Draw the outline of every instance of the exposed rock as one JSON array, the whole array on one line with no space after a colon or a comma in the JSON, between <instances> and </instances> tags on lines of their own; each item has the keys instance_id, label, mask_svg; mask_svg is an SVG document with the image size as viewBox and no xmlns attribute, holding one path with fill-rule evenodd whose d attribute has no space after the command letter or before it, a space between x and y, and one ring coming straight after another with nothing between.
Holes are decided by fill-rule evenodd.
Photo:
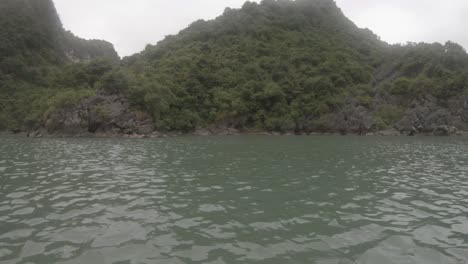
<instances>
[{"instance_id":1,"label":"exposed rock","mask_svg":"<svg viewBox=\"0 0 468 264\"><path fill-rule=\"evenodd\" d=\"M130 110L130 106L127 98L122 95L101 93L94 96L82 100L74 106L68 106L57 110L50 114L45 122L44 127L47 134L53 134L78 135L92 133L97 135L102 134L106 135L109 134L134 134L139 135L152 133L154 129L154 125L151 118L147 114Z\"/></svg>"},{"instance_id":2,"label":"exposed rock","mask_svg":"<svg viewBox=\"0 0 468 264\"><path fill-rule=\"evenodd\" d=\"M401 135L400 131L397 130L393 128L391 129L389 129L377 132L376 135L383 136L397 136Z\"/></svg>"},{"instance_id":3,"label":"exposed rock","mask_svg":"<svg viewBox=\"0 0 468 264\"><path fill-rule=\"evenodd\" d=\"M198 129L198 133L203 133L206 135L212 134L213 135L237 135L241 133L242 132L237 129L225 124L220 124L218 125L209 127L205 129ZM197 129L194 134L196 135L197 133Z\"/></svg>"},{"instance_id":4,"label":"exposed rock","mask_svg":"<svg viewBox=\"0 0 468 264\"><path fill-rule=\"evenodd\" d=\"M376 125L371 111L365 107L356 103L357 102L352 102L344 106L342 110L335 114L327 123L328 130L332 132L338 132L342 134L348 134L350 133L355 134L364 135L376 129Z\"/></svg>"},{"instance_id":5,"label":"exposed rock","mask_svg":"<svg viewBox=\"0 0 468 264\"><path fill-rule=\"evenodd\" d=\"M39 130L35 130L33 131L32 131L28 133L27 134L28 137L38 138L43 137L43 131Z\"/></svg>"},{"instance_id":6,"label":"exposed rock","mask_svg":"<svg viewBox=\"0 0 468 264\"><path fill-rule=\"evenodd\" d=\"M465 131L460 130L456 131L455 135L458 136L464 136L468 137L468 131Z\"/></svg>"},{"instance_id":7,"label":"exposed rock","mask_svg":"<svg viewBox=\"0 0 468 264\"><path fill-rule=\"evenodd\" d=\"M454 135L457 133L458 129L454 127L450 126L442 125L443 126L439 126L433 130L432 134L436 136L445 136Z\"/></svg>"},{"instance_id":8,"label":"exposed rock","mask_svg":"<svg viewBox=\"0 0 468 264\"><path fill-rule=\"evenodd\" d=\"M147 138L159 138L164 137L164 135L156 131L155 131L151 133L146 135Z\"/></svg>"},{"instance_id":9,"label":"exposed rock","mask_svg":"<svg viewBox=\"0 0 468 264\"><path fill-rule=\"evenodd\" d=\"M239 135L241 132L237 129L232 128L229 128L221 130L215 132L214 134L219 135L225 135L223 136L230 135Z\"/></svg>"},{"instance_id":10,"label":"exposed rock","mask_svg":"<svg viewBox=\"0 0 468 264\"><path fill-rule=\"evenodd\" d=\"M194 135L201 136L206 136L213 135L213 133L208 129L204 129L198 128L200 129L196 129L193 133Z\"/></svg>"},{"instance_id":11,"label":"exposed rock","mask_svg":"<svg viewBox=\"0 0 468 264\"><path fill-rule=\"evenodd\" d=\"M124 136L128 138L139 139L147 137L145 135L137 134L128 134Z\"/></svg>"},{"instance_id":12,"label":"exposed rock","mask_svg":"<svg viewBox=\"0 0 468 264\"><path fill-rule=\"evenodd\" d=\"M410 136L419 134L440 136L453 135L464 135L463 131L467 131L468 125L468 96L464 98L454 98L441 103L431 96L412 101L404 116L395 124L394 128L382 131L377 131L377 125L374 119L372 110L351 99L337 112L319 117L305 117L296 123L295 129L283 131L281 133L297 134L330 133L391 136L404 135ZM29 133L30 137L41 137L50 135L61 136L94 136L103 137L120 135L132 138L155 138L167 136L154 131L154 125L151 118L147 114L130 110L130 104L125 96L117 94L109 94L101 92L96 95L82 100L75 105L61 108L51 113L41 127ZM219 135L257 134L268 135L281 135L276 131L269 131L250 129L238 130L238 122L230 121L210 126L206 128L198 128L191 134L200 136ZM178 131L172 131L169 135L177 136L184 133Z\"/></svg>"},{"instance_id":13,"label":"exposed rock","mask_svg":"<svg viewBox=\"0 0 468 264\"><path fill-rule=\"evenodd\" d=\"M395 126L402 134L409 135L413 135L421 133L443 133L443 127L452 125L455 119L448 109L440 107L434 97L426 96L425 98L413 101L410 108L409 108L404 116Z\"/></svg>"},{"instance_id":14,"label":"exposed rock","mask_svg":"<svg viewBox=\"0 0 468 264\"><path fill-rule=\"evenodd\" d=\"M433 135L438 136L445 136L449 135L449 130L448 126L444 125L443 126L439 126L433 130Z\"/></svg>"}]
</instances>

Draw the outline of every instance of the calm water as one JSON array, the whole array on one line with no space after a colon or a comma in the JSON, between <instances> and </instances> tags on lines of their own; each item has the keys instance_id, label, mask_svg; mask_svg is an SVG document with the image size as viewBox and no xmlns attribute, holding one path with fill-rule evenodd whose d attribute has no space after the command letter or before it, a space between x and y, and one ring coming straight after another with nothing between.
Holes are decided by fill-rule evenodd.
<instances>
[{"instance_id":1,"label":"calm water","mask_svg":"<svg viewBox=\"0 0 468 264\"><path fill-rule=\"evenodd\" d=\"M0 263L97 263L172 263L269 263L371 264L404 263L431 264L468 263L468 139L441 138L315 137L189 137L143 140L99 139L32 139L4 136L0 138Z\"/></svg>"}]
</instances>

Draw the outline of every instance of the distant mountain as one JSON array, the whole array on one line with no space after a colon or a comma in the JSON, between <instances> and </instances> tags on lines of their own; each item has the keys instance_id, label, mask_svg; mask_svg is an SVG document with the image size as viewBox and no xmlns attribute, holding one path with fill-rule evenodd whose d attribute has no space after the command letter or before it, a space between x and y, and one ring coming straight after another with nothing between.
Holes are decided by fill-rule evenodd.
<instances>
[{"instance_id":1,"label":"distant mountain","mask_svg":"<svg viewBox=\"0 0 468 264\"><path fill-rule=\"evenodd\" d=\"M63 67L71 63L82 62L88 62L97 58L106 58L110 60L118 61L119 57L112 44L108 42L99 40L86 40L76 37L70 32L64 30L52 0L1 0L0 5L0 92L0 127L19 128L31 109L23 101L30 103L37 98L33 95L40 88L51 88L50 80L44 80L52 75L53 67ZM36 91L28 91L32 88Z\"/></svg>"},{"instance_id":2,"label":"distant mountain","mask_svg":"<svg viewBox=\"0 0 468 264\"><path fill-rule=\"evenodd\" d=\"M93 53L82 47L69 32L54 42L42 34L63 35L53 6L43 10L52 10L44 21L47 31L28 30L23 39L42 40L40 45L22 44L22 54L29 59L38 57L52 63L64 61L86 61L46 71L35 83L40 83L40 94L21 94L16 98L33 102L29 108L13 107L0 112L0 127L2 123L2 112L6 128L20 127L40 131L34 134L77 133L149 133L153 130L165 132L233 133L240 132L273 132L302 134L315 132L407 134L411 135L420 133L443 135L468 131L468 55L462 47L452 42L441 44L410 43L404 46L387 44L369 30L359 28L345 16L332 0L265 0L260 3L247 2L241 9L226 9L222 15L211 21L197 21L176 35L168 37L156 45L149 45L140 53L123 59L117 64L111 60L88 60ZM5 79L4 82L17 89L18 84ZM11 115L15 111L21 115Z\"/></svg>"},{"instance_id":3,"label":"distant mountain","mask_svg":"<svg viewBox=\"0 0 468 264\"><path fill-rule=\"evenodd\" d=\"M22 61L26 62L31 65L40 65L44 63L50 63L55 64L67 62L71 60L89 60L96 57L103 56L118 58L112 44L104 41L89 41L78 38L71 33L64 30L52 0L2 0L0 3L0 25L2 29L0 32L0 64L6 67L4 61L18 60L18 64Z\"/></svg>"}]
</instances>

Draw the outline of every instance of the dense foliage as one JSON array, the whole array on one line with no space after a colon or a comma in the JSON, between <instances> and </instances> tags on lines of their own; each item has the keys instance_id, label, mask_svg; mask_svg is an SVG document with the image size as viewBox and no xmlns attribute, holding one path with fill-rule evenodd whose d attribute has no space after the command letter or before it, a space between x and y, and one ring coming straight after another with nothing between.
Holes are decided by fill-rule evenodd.
<instances>
[{"instance_id":1,"label":"dense foliage","mask_svg":"<svg viewBox=\"0 0 468 264\"><path fill-rule=\"evenodd\" d=\"M137 83L130 91L136 105L154 116L160 129L177 130L189 130L214 123L241 128L255 128L284 131L289 130L320 129L322 124L330 115L349 101L353 100L370 109L383 119L383 124L390 124L402 115L404 104L384 107L374 99L390 95L412 98L427 94L443 99L462 93L468 85L468 57L464 49L455 43L439 44L410 44L406 46L389 46L368 30L358 28L342 14L332 1L322 0L299 0L295 1L264 1L260 4L247 2L240 10L227 9L223 15L212 21L197 21L176 36L171 36L154 46L148 46L144 52L126 60L125 64L136 77Z\"/></svg>"},{"instance_id":2,"label":"dense foliage","mask_svg":"<svg viewBox=\"0 0 468 264\"><path fill-rule=\"evenodd\" d=\"M350 92L363 96L369 96L373 68L383 61L379 51L385 47L370 31L357 29L352 22L346 19L332 1L265 1L261 4L247 3L239 10L226 10L224 15L213 21L197 21L177 36L168 38L154 47L149 47L141 54L129 60L130 68L142 78L141 82L153 84L148 86L138 85L136 91L140 100L136 104L153 113L161 129L191 130L196 127L216 123L224 123L229 126L256 128L272 130L294 130L304 123L325 115L342 105Z\"/></svg>"},{"instance_id":3,"label":"dense foliage","mask_svg":"<svg viewBox=\"0 0 468 264\"><path fill-rule=\"evenodd\" d=\"M449 41L445 44L428 44L388 45L367 29L360 29L347 19L331 0L264 0L260 4L248 2L239 10L226 9L223 15L212 21L197 21L177 35L168 37L155 46L149 45L142 53L126 58L119 63L103 59L56 68L63 56L55 56L52 51L63 50L54 46L53 38L42 41L42 37L24 29L11 29L11 35L24 34L40 47L40 51L26 45L21 53L9 50L17 46L18 40L4 35L0 36L15 44L0 47L0 90L0 127L16 128L40 122L54 108L75 102L84 96L90 96L98 89L127 94L134 108L151 114L159 130L189 131L214 124L230 127L282 131L320 130L327 119L345 105L354 102L372 111L383 127L390 126L402 116L412 99L430 95L442 101L467 92L468 82L468 55L462 47ZM2 18L0 23L16 23L14 18ZM56 31L62 27L47 25L47 29ZM8 103L15 94L19 94L13 103ZM32 60L38 63L32 64L25 61ZM31 68L27 65L42 65ZM75 41L74 46L82 45ZM57 19L52 25L59 23Z\"/></svg>"},{"instance_id":4,"label":"dense foliage","mask_svg":"<svg viewBox=\"0 0 468 264\"><path fill-rule=\"evenodd\" d=\"M108 68L117 63L118 56L110 43L104 41L79 39L71 33L64 30L52 1L48 0L1 0L0 6L0 129L21 129L41 122L47 112L51 110L58 99L69 96L68 101L72 99L78 100L79 95L85 95L95 90L94 84L98 75L104 74L106 70L96 70L100 67ZM105 63L101 60L90 62L93 58L106 57ZM84 62L84 64L72 64L72 62ZM95 66L102 64L107 66ZM94 76L88 78L89 74Z\"/></svg>"}]
</instances>

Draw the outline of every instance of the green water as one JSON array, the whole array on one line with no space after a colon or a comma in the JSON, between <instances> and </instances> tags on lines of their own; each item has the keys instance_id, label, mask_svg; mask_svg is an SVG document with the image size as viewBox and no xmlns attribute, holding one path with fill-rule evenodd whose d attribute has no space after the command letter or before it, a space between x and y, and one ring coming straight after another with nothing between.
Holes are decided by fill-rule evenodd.
<instances>
[{"instance_id":1,"label":"green water","mask_svg":"<svg viewBox=\"0 0 468 264\"><path fill-rule=\"evenodd\" d=\"M97 263L175 263L206 263L211 264L234 263L309 263L332 264L365 263L377 264L396 263L436 264L447 263L468 263L468 140L463 138L319 137L188 137L134 140L112 139L29 139L4 135L0 140L0 263Z\"/></svg>"}]
</instances>

